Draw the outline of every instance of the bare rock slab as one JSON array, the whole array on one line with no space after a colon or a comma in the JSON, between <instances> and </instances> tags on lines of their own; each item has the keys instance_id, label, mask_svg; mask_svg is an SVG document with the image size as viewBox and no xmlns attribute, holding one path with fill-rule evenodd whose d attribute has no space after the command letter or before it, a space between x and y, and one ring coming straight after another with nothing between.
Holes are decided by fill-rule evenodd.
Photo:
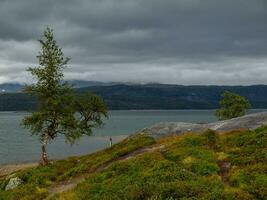
<instances>
[{"instance_id":1,"label":"bare rock slab","mask_svg":"<svg viewBox=\"0 0 267 200\"><path fill-rule=\"evenodd\" d=\"M257 128L263 125L267 125L267 112L261 112L259 113L258 113L246 115L242 117L235 118L228 120L220 121L213 123L208 124L208 128L220 132L224 132L228 131L241 129L252 130Z\"/></svg>"},{"instance_id":2,"label":"bare rock slab","mask_svg":"<svg viewBox=\"0 0 267 200\"><path fill-rule=\"evenodd\" d=\"M207 129L211 129L216 131L219 132L223 132L242 129L243 130L252 130L257 128L263 125L267 125L267 112L261 112L259 113L251 114L236 118L228 120L220 121L212 123L204 124L191 123L175 122L169 122L159 123L149 128L143 130L155 138L159 138L164 136L177 135L189 132L199 133Z\"/></svg>"}]
</instances>

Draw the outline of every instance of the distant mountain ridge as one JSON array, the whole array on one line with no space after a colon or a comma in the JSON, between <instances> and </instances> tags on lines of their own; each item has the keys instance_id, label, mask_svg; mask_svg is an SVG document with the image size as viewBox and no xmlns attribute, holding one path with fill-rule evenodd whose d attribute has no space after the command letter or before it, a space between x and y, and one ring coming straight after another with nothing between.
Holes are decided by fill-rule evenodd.
<instances>
[{"instance_id":1,"label":"distant mountain ridge","mask_svg":"<svg viewBox=\"0 0 267 200\"><path fill-rule=\"evenodd\" d=\"M16 83L3 83L5 84L0 84L0 93L11 92L20 92L24 86L22 84Z\"/></svg>"},{"instance_id":2,"label":"distant mountain ridge","mask_svg":"<svg viewBox=\"0 0 267 200\"><path fill-rule=\"evenodd\" d=\"M108 83L104 82L92 81L74 80L69 80L71 81L67 81L71 84L76 88L86 87L93 86L103 86L117 84L119 83L107 82ZM14 83L2 83L4 84L0 84L0 93L6 93L21 92L25 85L26 84Z\"/></svg>"},{"instance_id":3,"label":"distant mountain ridge","mask_svg":"<svg viewBox=\"0 0 267 200\"><path fill-rule=\"evenodd\" d=\"M122 84L123 85L141 85L143 84L131 83L111 82L90 81L78 80L68 80L66 81L75 87L73 88L80 88L94 86L105 86L118 85ZM26 84L16 83L2 83L4 84L0 84L0 93L7 93L22 92L22 91ZM154 83L160 85L162 84ZM147 85L149 85L148 83Z\"/></svg>"},{"instance_id":4,"label":"distant mountain ridge","mask_svg":"<svg viewBox=\"0 0 267 200\"><path fill-rule=\"evenodd\" d=\"M142 85L128 84L104 83L103 84L96 82L95 84L91 83L91 86L85 87L77 87L79 86L88 84L79 82L76 86L75 90L78 95L86 91L90 91L99 95L104 99L110 109L117 110L126 109L214 109L218 107L219 100L223 91L228 90L239 94L248 98L251 103L253 108L267 108L267 85L239 86L187 86L177 85L155 84L146 84ZM0 111L32 110L36 108L36 99L21 92L19 93L14 92L12 93L0 93Z\"/></svg>"},{"instance_id":5,"label":"distant mountain ridge","mask_svg":"<svg viewBox=\"0 0 267 200\"><path fill-rule=\"evenodd\" d=\"M214 109L218 107L218 103L222 93L226 90L234 92L246 97L251 103L253 108L267 108L267 86L263 85L243 86L191 86L173 85L157 84L135 85L130 85L118 84L120 85L103 86L94 86L86 88L81 88L77 89L77 92L81 93L89 90L103 97L111 109Z\"/></svg>"}]
</instances>

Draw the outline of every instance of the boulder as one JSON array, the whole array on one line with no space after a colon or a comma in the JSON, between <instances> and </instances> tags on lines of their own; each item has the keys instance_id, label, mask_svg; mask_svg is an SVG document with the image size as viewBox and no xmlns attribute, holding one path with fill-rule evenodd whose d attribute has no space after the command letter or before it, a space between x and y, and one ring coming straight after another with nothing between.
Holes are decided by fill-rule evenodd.
<instances>
[{"instance_id":1,"label":"boulder","mask_svg":"<svg viewBox=\"0 0 267 200\"><path fill-rule=\"evenodd\" d=\"M165 136L176 135L188 132L200 132L206 129L205 128L203 125L204 124L198 124L179 122L161 122L163 123L159 123L151 127L144 130L143 131L143 132L148 133L156 139Z\"/></svg>"},{"instance_id":2,"label":"boulder","mask_svg":"<svg viewBox=\"0 0 267 200\"><path fill-rule=\"evenodd\" d=\"M8 183L5 188L5 190L8 190L13 189L20 185L20 183L21 185L23 181L19 178L17 177L13 177L15 178L10 178L9 182Z\"/></svg>"}]
</instances>

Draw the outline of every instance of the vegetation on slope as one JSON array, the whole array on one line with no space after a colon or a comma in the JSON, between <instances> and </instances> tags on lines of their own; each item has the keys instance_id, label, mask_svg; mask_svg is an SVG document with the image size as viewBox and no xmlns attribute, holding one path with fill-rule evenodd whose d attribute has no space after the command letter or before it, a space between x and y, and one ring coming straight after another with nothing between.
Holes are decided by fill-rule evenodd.
<instances>
[{"instance_id":1,"label":"vegetation on slope","mask_svg":"<svg viewBox=\"0 0 267 200\"><path fill-rule=\"evenodd\" d=\"M165 150L157 151L143 155L127 161L122 161L115 163L109 168L103 172L93 175L73 190L64 194L59 195L56 199L148 199L152 200L169 199L264 199L267 195L267 154L266 150L267 138L267 128L261 128L254 131L238 132L233 132L222 135L218 135L212 131L207 131L200 135L188 134L181 136L168 138L158 142L165 145ZM222 181L220 165L223 162L229 163L231 167L225 180Z\"/></svg>"},{"instance_id":2,"label":"vegetation on slope","mask_svg":"<svg viewBox=\"0 0 267 200\"><path fill-rule=\"evenodd\" d=\"M38 167L28 170L17 173L16 175L23 180L23 184L15 189L7 191L4 191L9 179L5 177L0 178L0 200L19 199L32 199L36 200L45 198L48 194L47 188L61 181L69 180L76 177L85 175L93 172L100 167L114 160L119 157L142 147L151 145L155 142L152 138L145 135L137 135L128 138L119 143L114 145L110 148L85 156L79 157L72 157L68 159L64 160L57 161L47 166L43 167Z\"/></svg>"},{"instance_id":3,"label":"vegetation on slope","mask_svg":"<svg viewBox=\"0 0 267 200\"><path fill-rule=\"evenodd\" d=\"M218 103L222 92L226 90L236 93L247 98L251 102L252 108L267 108L267 86L263 85L245 86L191 86L169 85L158 84L136 85L128 85L120 84L122 85L98 86L94 86L76 89L76 93L80 94L81 93L90 91L102 97L107 105L109 109L115 110L130 109L213 109L218 108L219 104ZM37 108L36 99L33 98L24 93L0 93L0 110L3 111L31 110Z\"/></svg>"},{"instance_id":4,"label":"vegetation on slope","mask_svg":"<svg viewBox=\"0 0 267 200\"><path fill-rule=\"evenodd\" d=\"M187 134L180 136L176 136L163 138L156 142L148 136L144 135L139 135L124 141L113 147L88 156L71 158L67 160L57 162L45 168L36 168L19 173L19 176L24 180L24 184L13 190L0 192L0 199L18 199L18 197L24 197L24 199L41 199L48 195L46 188L60 181L79 176L86 176L86 180L79 184L73 189L64 193L58 194L51 199L70 199L75 200L86 199L95 200L99 199L103 200L120 199L147 199L151 200L196 199L220 199L224 200L241 199L264 199L267 195L267 127L262 127L252 131L234 131L223 134L218 134L209 130L201 134ZM135 156L130 159L116 160L118 158L136 149L151 145L164 147ZM106 168L101 171L95 170L104 163L113 163ZM2 181L2 190L7 182Z\"/></svg>"}]
</instances>

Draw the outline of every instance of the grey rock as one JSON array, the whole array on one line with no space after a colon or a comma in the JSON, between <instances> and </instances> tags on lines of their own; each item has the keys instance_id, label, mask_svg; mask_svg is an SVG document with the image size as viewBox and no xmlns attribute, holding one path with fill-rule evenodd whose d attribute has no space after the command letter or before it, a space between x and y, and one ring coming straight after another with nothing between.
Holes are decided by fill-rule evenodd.
<instances>
[{"instance_id":1,"label":"grey rock","mask_svg":"<svg viewBox=\"0 0 267 200\"><path fill-rule=\"evenodd\" d=\"M13 189L20 185L20 183L21 185L23 181L19 178L17 177L13 177L15 178L10 178L9 182L8 183L5 188L5 190L8 190Z\"/></svg>"},{"instance_id":2,"label":"grey rock","mask_svg":"<svg viewBox=\"0 0 267 200\"><path fill-rule=\"evenodd\" d=\"M243 130L252 130L259 127L263 125L267 125L267 112L262 112L260 113L250 114L245 116L232 119L228 120L220 121L212 123L204 124L185 123L181 122L169 122L159 123L149 128L144 129L143 131L149 134L155 138L157 139L164 136L176 135L185 133L190 132L199 133L207 129L211 129L216 131L219 132L223 132L242 129Z\"/></svg>"},{"instance_id":3,"label":"grey rock","mask_svg":"<svg viewBox=\"0 0 267 200\"><path fill-rule=\"evenodd\" d=\"M204 125L202 124L198 124L179 122L161 122L163 123L159 123L149 128L145 129L145 132L148 133L156 139L161 137L164 136L176 135L188 132L200 132L204 130L205 130Z\"/></svg>"},{"instance_id":4,"label":"grey rock","mask_svg":"<svg viewBox=\"0 0 267 200\"><path fill-rule=\"evenodd\" d=\"M235 118L228 120L220 121L213 123L208 124L208 128L209 128L216 131L221 132L229 131L233 130L242 129L252 130L257 128L263 125L266 125L267 123L267 112L261 112L259 113L251 114L243 116L244 117Z\"/></svg>"}]
</instances>

